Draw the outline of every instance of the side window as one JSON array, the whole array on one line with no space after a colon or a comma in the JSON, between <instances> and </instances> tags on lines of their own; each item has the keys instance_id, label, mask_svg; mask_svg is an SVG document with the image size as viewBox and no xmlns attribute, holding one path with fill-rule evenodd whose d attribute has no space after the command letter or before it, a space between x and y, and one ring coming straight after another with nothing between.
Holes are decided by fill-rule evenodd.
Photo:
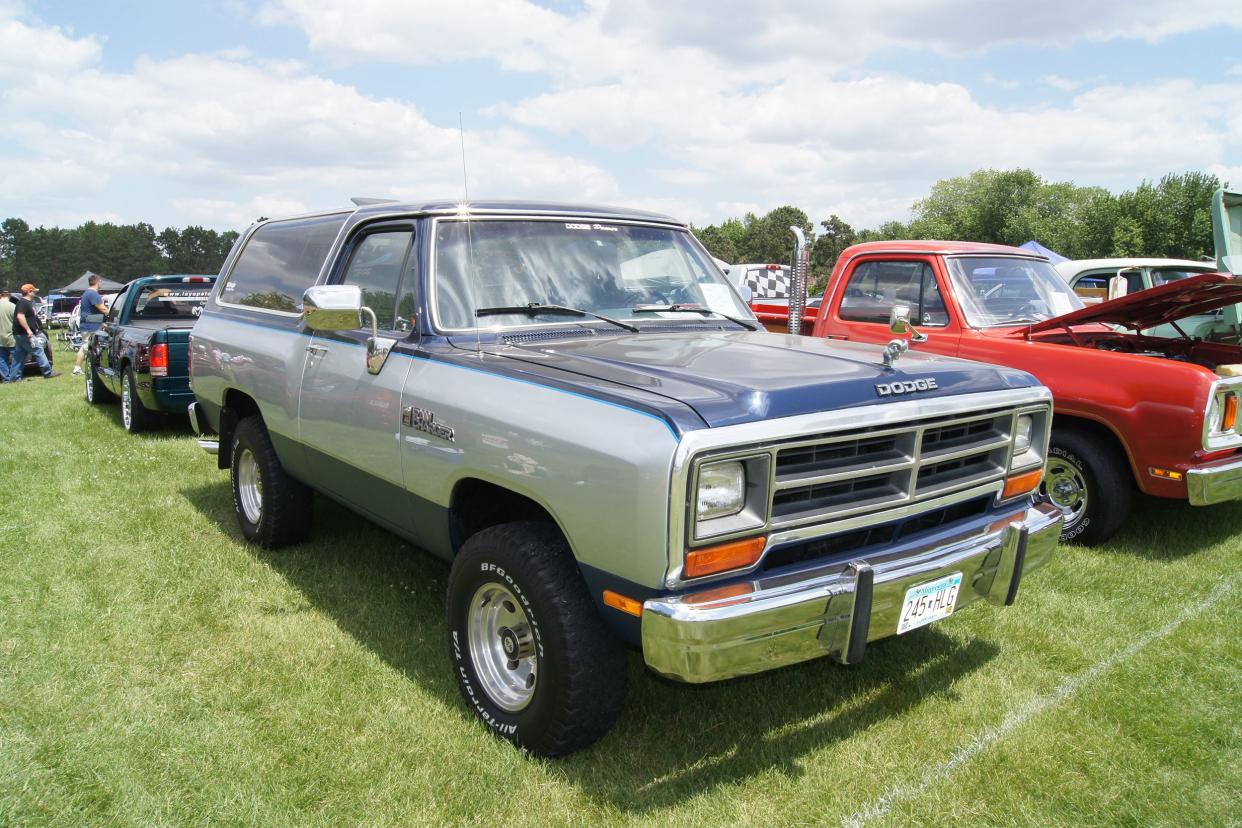
<instances>
[{"instance_id":1,"label":"side window","mask_svg":"<svg viewBox=\"0 0 1242 828\"><path fill-rule=\"evenodd\" d=\"M361 237L350 256L342 282L361 287L364 304L375 312L379 329L409 331L412 327L408 318L413 316L413 311L406 315L404 305L414 303L406 300L408 287L402 283L413 281L413 273L407 274L407 260L410 256L412 233L407 230L370 233ZM397 320L398 296L402 297L402 320Z\"/></svg>"},{"instance_id":2,"label":"side window","mask_svg":"<svg viewBox=\"0 0 1242 828\"><path fill-rule=\"evenodd\" d=\"M1087 299L1102 300L1107 298L1109 274L1105 273L1092 273L1081 277L1074 283L1073 290L1080 298Z\"/></svg>"},{"instance_id":3,"label":"side window","mask_svg":"<svg viewBox=\"0 0 1242 828\"><path fill-rule=\"evenodd\" d=\"M346 218L345 213L335 215L275 222L260 227L247 242L219 295L222 302L288 313L301 312L303 292L316 282L322 264Z\"/></svg>"},{"instance_id":4,"label":"side window","mask_svg":"<svg viewBox=\"0 0 1242 828\"><path fill-rule=\"evenodd\" d=\"M1127 295L1134 294L1146 289L1143 278L1142 272L1128 271L1124 274L1127 284Z\"/></svg>"},{"instance_id":5,"label":"side window","mask_svg":"<svg viewBox=\"0 0 1242 828\"><path fill-rule=\"evenodd\" d=\"M128 288L125 288L115 296L109 309L106 319L107 322L114 323L116 322L122 308L127 300L128 292Z\"/></svg>"},{"instance_id":6,"label":"side window","mask_svg":"<svg viewBox=\"0 0 1242 828\"><path fill-rule=\"evenodd\" d=\"M893 307L900 304L909 306L916 324L938 327L948 325L947 310L933 271L927 263L915 261L867 261L856 267L847 284L840 308L840 317L844 320L887 324Z\"/></svg>"}]
</instances>

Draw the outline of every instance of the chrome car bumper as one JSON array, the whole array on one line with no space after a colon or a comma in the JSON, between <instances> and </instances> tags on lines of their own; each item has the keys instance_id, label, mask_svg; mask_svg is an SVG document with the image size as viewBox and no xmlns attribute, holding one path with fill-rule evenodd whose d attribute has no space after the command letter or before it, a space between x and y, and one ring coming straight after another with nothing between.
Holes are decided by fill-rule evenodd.
<instances>
[{"instance_id":1,"label":"chrome car bumper","mask_svg":"<svg viewBox=\"0 0 1242 828\"><path fill-rule=\"evenodd\" d=\"M826 655L846 664L861 660L867 642L895 635L907 589L959 572L964 576L954 612L981 598L998 605L1012 604L1022 576L1047 562L1058 540L1063 518L1061 510L1050 504L1036 504L971 530L926 546L883 552L846 565L822 566L792 574L771 575L743 584L645 601L641 619L643 654L648 667L664 676L696 684L754 673Z\"/></svg>"},{"instance_id":2,"label":"chrome car bumper","mask_svg":"<svg viewBox=\"0 0 1242 828\"><path fill-rule=\"evenodd\" d=\"M1188 499L1192 505L1201 506L1242 498L1242 459L1229 458L1224 461L1189 469L1186 474Z\"/></svg>"},{"instance_id":3,"label":"chrome car bumper","mask_svg":"<svg viewBox=\"0 0 1242 828\"><path fill-rule=\"evenodd\" d=\"M196 401L190 403L187 410L188 416L193 429L199 438L197 442L200 448L212 455L217 455L219 451L219 439L207 424L200 405Z\"/></svg>"}]
</instances>

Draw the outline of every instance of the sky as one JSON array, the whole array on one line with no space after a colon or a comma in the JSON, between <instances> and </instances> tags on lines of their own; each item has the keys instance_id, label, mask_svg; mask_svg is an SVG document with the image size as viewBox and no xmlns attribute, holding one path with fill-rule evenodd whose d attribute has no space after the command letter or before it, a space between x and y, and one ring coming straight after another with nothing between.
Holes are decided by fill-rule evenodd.
<instances>
[{"instance_id":1,"label":"sky","mask_svg":"<svg viewBox=\"0 0 1242 828\"><path fill-rule=\"evenodd\" d=\"M0 1L0 217L20 216L32 225L73 226L87 220L240 230L255 219L346 205L351 196L403 198L534 198L654 209L700 225L788 204L804 208L815 222L836 214L858 228L909 217L910 207L935 181L981 168L1030 168L1047 179L1124 191L1170 172L1207 171L1242 187L1242 14L1235 0L1134 0L1127 2L968 0L714 0L410 0L225 0L221 3Z\"/></svg>"}]
</instances>

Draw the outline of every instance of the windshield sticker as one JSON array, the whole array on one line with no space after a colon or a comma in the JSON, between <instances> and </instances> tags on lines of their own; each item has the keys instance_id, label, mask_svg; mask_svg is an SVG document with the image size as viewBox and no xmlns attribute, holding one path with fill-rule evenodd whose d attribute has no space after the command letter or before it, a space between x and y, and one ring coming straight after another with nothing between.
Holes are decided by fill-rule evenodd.
<instances>
[{"instance_id":1,"label":"windshield sticker","mask_svg":"<svg viewBox=\"0 0 1242 828\"><path fill-rule=\"evenodd\" d=\"M151 298L166 302L204 302L208 298L209 290L170 290L167 292L152 291Z\"/></svg>"},{"instance_id":2,"label":"windshield sticker","mask_svg":"<svg viewBox=\"0 0 1242 828\"><path fill-rule=\"evenodd\" d=\"M704 283L700 283L698 286L709 309L714 312L729 315L737 314L737 308L731 288L727 285Z\"/></svg>"},{"instance_id":3,"label":"windshield sticker","mask_svg":"<svg viewBox=\"0 0 1242 828\"><path fill-rule=\"evenodd\" d=\"M566 223L564 228L572 230L595 230L611 232L618 232L618 228L599 224L573 223Z\"/></svg>"}]
</instances>

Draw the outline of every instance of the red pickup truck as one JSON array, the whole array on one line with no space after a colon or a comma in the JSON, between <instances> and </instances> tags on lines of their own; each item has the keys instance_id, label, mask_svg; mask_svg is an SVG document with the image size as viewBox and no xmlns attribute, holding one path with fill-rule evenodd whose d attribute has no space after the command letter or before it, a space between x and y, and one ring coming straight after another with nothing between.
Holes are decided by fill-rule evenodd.
<instances>
[{"instance_id":1,"label":"red pickup truck","mask_svg":"<svg viewBox=\"0 0 1242 828\"><path fill-rule=\"evenodd\" d=\"M1159 497L1184 499L1201 506L1242 497L1242 419L1238 413L1242 384L1242 347L1187 338L1144 337L1137 332L1242 301L1242 281L1221 274L1195 277L1087 308L1044 259L1022 249L997 245L943 241L886 241L856 245L845 250L837 261L811 332L814 336L877 343L893 340L889 322L894 306L907 305L910 322L928 338L912 348L1028 370L1053 391L1055 412L1044 488L1048 497L1068 512L1061 539L1092 545L1110 538L1127 518L1134 489Z\"/></svg>"}]
</instances>

